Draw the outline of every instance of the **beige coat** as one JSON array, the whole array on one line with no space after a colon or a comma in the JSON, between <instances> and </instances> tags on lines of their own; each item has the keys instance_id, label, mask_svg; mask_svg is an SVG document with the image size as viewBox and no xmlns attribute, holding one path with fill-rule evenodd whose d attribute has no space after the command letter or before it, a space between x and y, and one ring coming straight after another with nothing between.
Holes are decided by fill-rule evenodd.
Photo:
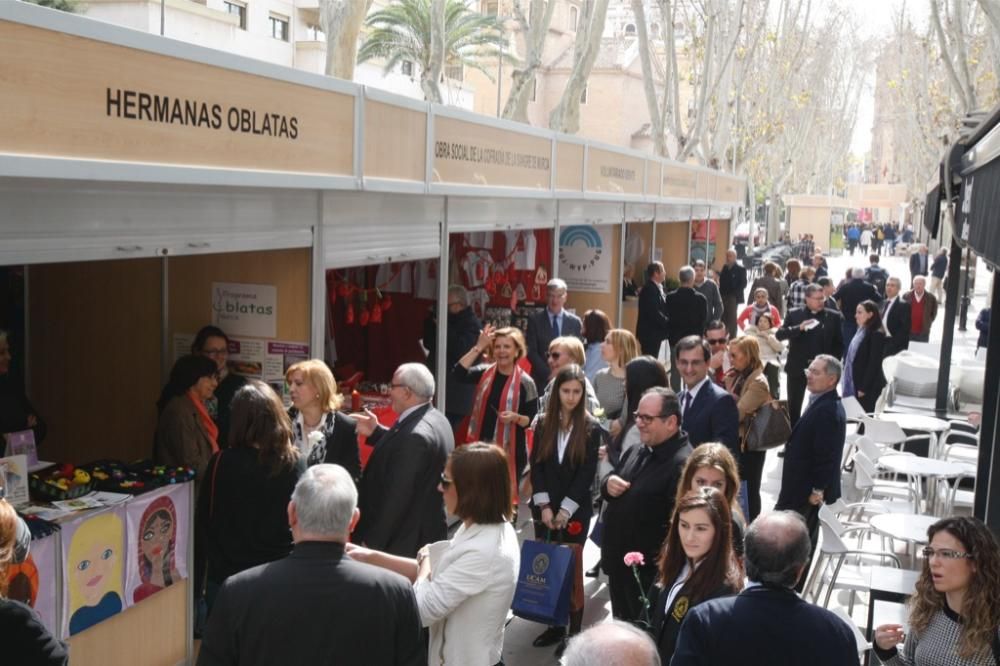
<instances>
[{"instance_id":1,"label":"beige coat","mask_svg":"<svg viewBox=\"0 0 1000 666\"><path fill-rule=\"evenodd\" d=\"M768 384L762 370L756 370L751 374L743 385L741 394L736 396L739 415L739 432L741 444L744 438L752 416L763 404L772 400ZM725 378L726 389L731 392L736 379L736 372L732 370Z\"/></svg>"},{"instance_id":2,"label":"beige coat","mask_svg":"<svg viewBox=\"0 0 1000 666\"><path fill-rule=\"evenodd\" d=\"M170 400L164 408L157 423L155 458L157 463L170 467L189 466L195 469L197 481L201 479L213 452L211 441L202 426L198 410L186 395L181 395Z\"/></svg>"}]
</instances>

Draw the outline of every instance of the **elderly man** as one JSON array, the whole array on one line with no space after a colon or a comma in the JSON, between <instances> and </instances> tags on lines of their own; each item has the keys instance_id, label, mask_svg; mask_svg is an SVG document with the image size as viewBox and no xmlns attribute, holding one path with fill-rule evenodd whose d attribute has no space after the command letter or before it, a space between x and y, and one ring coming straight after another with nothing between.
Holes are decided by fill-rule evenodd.
<instances>
[{"instance_id":1,"label":"elderly man","mask_svg":"<svg viewBox=\"0 0 1000 666\"><path fill-rule=\"evenodd\" d=\"M920 244L910 256L909 261L909 267L911 275L911 286L918 276L927 276L930 268L930 260L928 256L928 249L926 245Z\"/></svg>"},{"instance_id":2,"label":"elderly man","mask_svg":"<svg viewBox=\"0 0 1000 666\"><path fill-rule=\"evenodd\" d=\"M650 263L646 269L646 281L639 294L636 336L643 354L657 357L663 341L668 337L669 325L664 307L665 295L662 284L665 278L665 268L661 262L656 261Z\"/></svg>"},{"instance_id":3,"label":"elderly man","mask_svg":"<svg viewBox=\"0 0 1000 666\"><path fill-rule=\"evenodd\" d=\"M568 294L566 282L556 277L547 283L547 308L529 317L525 337L527 348L527 357L532 367L531 372L537 386L545 386L549 378L550 371L547 362L550 341L561 336L574 336L580 338L582 334L582 319L564 309Z\"/></svg>"},{"instance_id":4,"label":"elderly man","mask_svg":"<svg viewBox=\"0 0 1000 666\"><path fill-rule=\"evenodd\" d=\"M391 429L380 425L370 410L356 416L358 432L366 437L375 447L364 472L360 486L361 519L353 540L369 547L405 557L415 557L419 549L426 544L447 538L446 514L438 485L448 456L454 448L453 430L444 415L431 405L435 390L434 378L423 364L409 363L400 366L393 375L390 392L391 406L398 417Z\"/></svg>"},{"instance_id":5,"label":"elderly man","mask_svg":"<svg viewBox=\"0 0 1000 666\"><path fill-rule=\"evenodd\" d=\"M199 666L261 666L277 664L339 664L363 666L370 664L426 664L427 657L415 594L408 579L398 574L355 561L344 555L345 544L358 521L357 492L349 473L339 465L321 464L309 468L298 481L287 509L294 547L289 557L230 576L221 587L206 629L197 662Z\"/></svg>"},{"instance_id":6,"label":"elderly man","mask_svg":"<svg viewBox=\"0 0 1000 666\"><path fill-rule=\"evenodd\" d=\"M849 344L857 330L855 316L857 305L866 300L871 300L879 304L882 299L875 287L865 280L865 270L857 267L852 269L851 278L837 289L832 296L839 304L840 310L844 318L843 329L843 338L846 344Z\"/></svg>"},{"instance_id":7,"label":"elderly man","mask_svg":"<svg viewBox=\"0 0 1000 666\"><path fill-rule=\"evenodd\" d=\"M670 324L669 339L672 351L681 339L692 335L699 336L703 334L707 321L708 303L704 296L694 289L695 270L690 266L683 266L678 273L680 285L677 289L667 294L665 301L665 311ZM670 371L671 385L675 390L679 390L679 375L675 367Z\"/></svg>"},{"instance_id":8,"label":"elderly man","mask_svg":"<svg viewBox=\"0 0 1000 666\"><path fill-rule=\"evenodd\" d=\"M707 279L707 269L705 261L699 259L694 262L695 278L693 287L706 298L708 308L707 321L713 321L721 318L723 314L723 304L719 287L713 280Z\"/></svg>"},{"instance_id":9,"label":"elderly man","mask_svg":"<svg viewBox=\"0 0 1000 666\"><path fill-rule=\"evenodd\" d=\"M902 298L910 305L911 320L909 340L917 342L928 342L931 327L938 311L938 302L935 296L926 290L926 278L919 275L913 278L912 289Z\"/></svg>"},{"instance_id":10,"label":"elderly man","mask_svg":"<svg viewBox=\"0 0 1000 666\"><path fill-rule=\"evenodd\" d=\"M740 304L742 304L747 283L747 273L745 268L737 263L737 254L735 250L731 249L726 252L726 261L719 274L719 289L723 302L723 319L730 337L735 337L737 332L736 321Z\"/></svg>"},{"instance_id":11,"label":"elderly man","mask_svg":"<svg viewBox=\"0 0 1000 666\"><path fill-rule=\"evenodd\" d=\"M458 361L477 341L482 326L470 304L468 291L461 285L454 284L449 286L447 297L447 318L446 373L450 371ZM445 384L445 415L454 428L466 417L471 410L475 385L452 381ZM437 372L437 341L438 317L431 316L425 321L422 342L428 353L426 364L433 374Z\"/></svg>"},{"instance_id":12,"label":"elderly man","mask_svg":"<svg viewBox=\"0 0 1000 666\"><path fill-rule=\"evenodd\" d=\"M644 392L634 416L640 439L640 445L631 447L623 454L618 470L607 475L602 482L601 493L606 502L604 517L605 526L601 554L602 567L609 576L609 590L614 618L628 621L639 619L642 608L632 570L622 562L626 553L635 551L643 554L644 563L638 568L642 591L648 589L657 575L656 562L671 519L677 487L684 464L692 450L687 437L681 430L680 406L674 393L667 388L655 387Z\"/></svg>"},{"instance_id":13,"label":"elderly man","mask_svg":"<svg viewBox=\"0 0 1000 666\"><path fill-rule=\"evenodd\" d=\"M882 319L888 335L884 349L885 356L894 355L908 348L912 323L911 318L911 306L900 296L901 286L901 280L896 277L889 277L885 284L886 298L881 311Z\"/></svg>"},{"instance_id":14,"label":"elderly man","mask_svg":"<svg viewBox=\"0 0 1000 666\"><path fill-rule=\"evenodd\" d=\"M745 564L749 585L737 596L710 600L692 608L683 620L671 666L712 666L720 664L738 664L742 666L842 666L859 663L855 640L848 625L827 609L808 603L792 591L797 581L807 574L809 538L801 517L791 512L777 512L759 517L749 526L745 539Z\"/></svg>"},{"instance_id":15,"label":"elderly man","mask_svg":"<svg viewBox=\"0 0 1000 666\"><path fill-rule=\"evenodd\" d=\"M811 283L806 289L806 306L791 311L775 334L777 340L789 340L788 353L785 365L789 414L793 427L799 418L807 382L805 374L806 369L816 356L826 353L839 359L844 351L842 315L835 310L826 308L822 287Z\"/></svg>"},{"instance_id":16,"label":"elderly man","mask_svg":"<svg viewBox=\"0 0 1000 666\"><path fill-rule=\"evenodd\" d=\"M780 491L775 510L794 510L803 516L809 529L812 553L816 547L819 525L818 512L821 504L834 502L841 497L840 465L846 433L846 414L836 389L843 371L840 361L832 356L821 353L812 361L806 371L807 385L810 394L808 406L793 428L785 452Z\"/></svg>"},{"instance_id":17,"label":"elderly man","mask_svg":"<svg viewBox=\"0 0 1000 666\"><path fill-rule=\"evenodd\" d=\"M648 634L630 624L613 620L594 625L570 641L569 645L560 662L565 666L662 666L656 645Z\"/></svg>"}]
</instances>

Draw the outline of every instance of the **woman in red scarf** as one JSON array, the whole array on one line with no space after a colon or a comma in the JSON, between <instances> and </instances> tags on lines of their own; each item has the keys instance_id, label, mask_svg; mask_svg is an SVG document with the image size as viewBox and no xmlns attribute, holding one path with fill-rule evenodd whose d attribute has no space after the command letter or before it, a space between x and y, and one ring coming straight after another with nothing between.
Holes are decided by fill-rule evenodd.
<instances>
[{"instance_id":1,"label":"woman in red scarf","mask_svg":"<svg viewBox=\"0 0 1000 666\"><path fill-rule=\"evenodd\" d=\"M196 470L196 479L200 480L212 454L218 450L218 428L208 413L204 402L212 397L218 384L218 370L215 362L204 356L188 355L180 358L172 368L169 379L157 403L159 414L155 439L154 458L157 463L171 467L188 466Z\"/></svg>"},{"instance_id":2,"label":"woman in red scarf","mask_svg":"<svg viewBox=\"0 0 1000 666\"><path fill-rule=\"evenodd\" d=\"M452 370L452 378L463 383L476 383L474 401L465 442L494 442L506 452L510 469L513 501L516 509L518 499L518 481L527 463L525 434L537 411L538 399L537 388L529 373L517 363L526 354L526 346L522 332L514 327L496 329L488 323L481 332L475 346L462 356ZM487 351L491 351L492 363L478 363Z\"/></svg>"}]
</instances>

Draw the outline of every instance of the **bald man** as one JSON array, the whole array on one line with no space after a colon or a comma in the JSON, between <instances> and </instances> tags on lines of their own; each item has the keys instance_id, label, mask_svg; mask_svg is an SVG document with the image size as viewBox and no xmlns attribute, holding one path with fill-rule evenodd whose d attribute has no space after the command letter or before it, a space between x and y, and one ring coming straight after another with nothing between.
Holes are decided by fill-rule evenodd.
<instances>
[{"instance_id":1,"label":"bald man","mask_svg":"<svg viewBox=\"0 0 1000 666\"><path fill-rule=\"evenodd\" d=\"M566 666L660 666L661 662L656 646L648 634L627 623L616 621L612 621L592 626L571 640L561 662Z\"/></svg>"}]
</instances>

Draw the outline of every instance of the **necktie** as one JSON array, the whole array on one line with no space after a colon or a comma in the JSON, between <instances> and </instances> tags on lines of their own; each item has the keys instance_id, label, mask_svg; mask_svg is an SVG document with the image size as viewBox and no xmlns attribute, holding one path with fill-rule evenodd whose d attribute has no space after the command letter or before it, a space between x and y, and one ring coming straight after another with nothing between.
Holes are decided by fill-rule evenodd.
<instances>
[{"instance_id":1,"label":"necktie","mask_svg":"<svg viewBox=\"0 0 1000 666\"><path fill-rule=\"evenodd\" d=\"M559 337L560 333L558 321L558 317L555 315L553 315L552 320L552 328L554 333L554 337Z\"/></svg>"},{"instance_id":2,"label":"necktie","mask_svg":"<svg viewBox=\"0 0 1000 666\"><path fill-rule=\"evenodd\" d=\"M685 391L684 404L684 415L686 415L691 405L692 401L692 397L691 392Z\"/></svg>"}]
</instances>

